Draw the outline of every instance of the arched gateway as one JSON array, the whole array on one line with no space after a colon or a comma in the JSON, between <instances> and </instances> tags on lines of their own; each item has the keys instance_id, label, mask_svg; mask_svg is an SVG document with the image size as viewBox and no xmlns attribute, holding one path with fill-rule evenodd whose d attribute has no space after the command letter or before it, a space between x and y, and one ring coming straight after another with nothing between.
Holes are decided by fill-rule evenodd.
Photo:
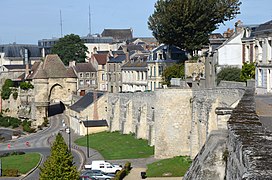
<instances>
[{"instance_id":1,"label":"arched gateway","mask_svg":"<svg viewBox=\"0 0 272 180\"><path fill-rule=\"evenodd\" d=\"M66 108L64 107L71 104L72 94L76 92L77 84L77 77L72 68L66 67L58 56L59 55L47 55L44 61L36 63L36 71L33 72L32 78L35 92L34 93L34 101L32 115L32 119L36 120L36 125L41 125L43 122L45 117L48 117L48 110L50 105L63 104L59 107Z\"/></svg>"}]
</instances>

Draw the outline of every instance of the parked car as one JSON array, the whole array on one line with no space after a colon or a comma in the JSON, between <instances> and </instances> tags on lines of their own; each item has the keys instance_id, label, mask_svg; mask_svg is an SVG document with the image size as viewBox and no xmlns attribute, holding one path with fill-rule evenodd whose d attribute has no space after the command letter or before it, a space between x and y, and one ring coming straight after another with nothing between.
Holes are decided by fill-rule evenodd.
<instances>
[{"instance_id":1,"label":"parked car","mask_svg":"<svg viewBox=\"0 0 272 180\"><path fill-rule=\"evenodd\" d=\"M114 178L114 175L107 174L103 172L100 170L87 170L83 172L82 171L81 177L80 175L81 180L90 180L88 179L93 180L109 180Z\"/></svg>"},{"instance_id":2,"label":"parked car","mask_svg":"<svg viewBox=\"0 0 272 180\"><path fill-rule=\"evenodd\" d=\"M104 171L102 172L109 174L107 173L112 173L114 174L121 170L122 168L122 166L109 163L109 162L102 160L98 161L92 161L92 164L90 165L85 165L85 169L88 170L99 170Z\"/></svg>"}]
</instances>

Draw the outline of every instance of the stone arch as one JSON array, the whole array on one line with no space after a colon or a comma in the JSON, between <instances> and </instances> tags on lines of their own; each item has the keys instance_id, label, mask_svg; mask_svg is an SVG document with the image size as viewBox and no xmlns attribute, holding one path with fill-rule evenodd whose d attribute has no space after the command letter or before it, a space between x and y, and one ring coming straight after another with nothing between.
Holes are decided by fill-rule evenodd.
<instances>
[{"instance_id":1,"label":"stone arch","mask_svg":"<svg viewBox=\"0 0 272 180\"><path fill-rule=\"evenodd\" d=\"M64 103L63 103L61 98L61 94L63 94L63 86L61 84L57 83L53 84L50 89L49 91L48 98L49 105L48 103L48 117L58 114L61 114L66 109Z\"/></svg>"}]
</instances>

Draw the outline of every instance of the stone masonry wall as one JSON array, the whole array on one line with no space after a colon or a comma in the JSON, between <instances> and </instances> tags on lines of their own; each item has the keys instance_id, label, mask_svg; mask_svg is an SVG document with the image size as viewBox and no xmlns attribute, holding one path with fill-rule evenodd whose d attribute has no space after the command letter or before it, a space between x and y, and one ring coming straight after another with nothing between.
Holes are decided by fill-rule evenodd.
<instances>
[{"instance_id":1,"label":"stone masonry wall","mask_svg":"<svg viewBox=\"0 0 272 180\"><path fill-rule=\"evenodd\" d=\"M226 179L229 180L244 179L242 180L253 179L259 179L261 180L272 179L272 165L271 167L272 157L271 153L272 147L272 133L265 131L256 113L255 108L254 90L250 89L252 90L247 90L245 94L233 112L229 121L228 124L229 135L227 144L228 152L229 152L227 164L227 170Z\"/></svg>"},{"instance_id":2,"label":"stone masonry wall","mask_svg":"<svg viewBox=\"0 0 272 180\"><path fill-rule=\"evenodd\" d=\"M155 158L169 158L181 155L188 155L194 158L205 142L210 132L217 129L222 126L222 123L226 123L226 121L220 123L221 118L217 118L216 109L218 107L230 107L235 106L242 96L244 91L243 89L238 89L221 88L217 89L204 89L200 90L184 89L158 89L154 92L136 93L129 93L109 94L108 105L108 118L110 126L110 131L119 131L125 134L134 133L137 138L147 139L150 145L155 145Z\"/></svg>"}]
</instances>

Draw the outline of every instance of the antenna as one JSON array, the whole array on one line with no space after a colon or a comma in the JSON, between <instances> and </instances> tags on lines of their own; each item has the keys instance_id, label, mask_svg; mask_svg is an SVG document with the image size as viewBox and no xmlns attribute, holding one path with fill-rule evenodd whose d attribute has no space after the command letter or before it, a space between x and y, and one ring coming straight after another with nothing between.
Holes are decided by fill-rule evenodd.
<instances>
[{"instance_id":1,"label":"antenna","mask_svg":"<svg viewBox=\"0 0 272 180\"><path fill-rule=\"evenodd\" d=\"M60 26L61 30L60 28L61 32L61 39L63 36L63 26L62 21L63 23L62 18L62 14L60 9Z\"/></svg>"},{"instance_id":2,"label":"antenna","mask_svg":"<svg viewBox=\"0 0 272 180\"><path fill-rule=\"evenodd\" d=\"M89 35L91 35L91 16L90 3L89 6Z\"/></svg>"}]
</instances>

